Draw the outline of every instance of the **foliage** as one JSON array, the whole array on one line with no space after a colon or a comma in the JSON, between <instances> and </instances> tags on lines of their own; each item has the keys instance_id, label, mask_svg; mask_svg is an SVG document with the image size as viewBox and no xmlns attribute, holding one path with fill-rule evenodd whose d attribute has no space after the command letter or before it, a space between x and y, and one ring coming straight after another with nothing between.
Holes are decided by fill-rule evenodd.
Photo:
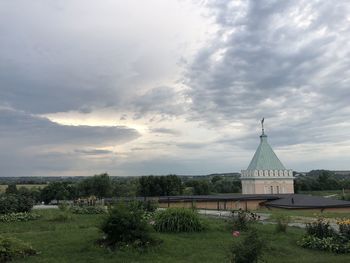
<instances>
[{"instance_id":1,"label":"foliage","mask_svg":"<svg viewBox=\"0 0 350 263\"><path fill-rule=\"evenodd\" d=\"M294 184L294 189L296 193L300 191L310 191L327 190L331 190L350 189L350 180L347 178L343 178L336 176L334 172L326 170L312 170L305 176L299 176L295 179Z\"/></svg>"},{"instance_id":2,"label":"foliage","mask_svg":"<svg viewBox=\"0 0 350 263\"><path fill-rule=\"evenodd\" d=\"M240 180L238 180L226 179L220 176L215 176L211 181L212 185L211 186L211 191L217 193L237 193L241 191L241 184ZM220 179L216 178L219 177Z\"/></svg>"},{"instance_id":3,"label":"foliage","mask_svg":"<svg viewBox=\"0 0 350 263\"><path fill-rule=\"evenodd\" d=\"M35 213L21 212L17 213L12 213L1 215L0 216L0 222L21 222L33 220L40 218L40 215Z\"/></svg>"},{"instance_id":4,"label":"foliage","mask_svg":"<svg viewBox=\"0 0 350 263\"><path fill-rule=\"evenodd\" d=\"M45 203L46 204L50 203L53 200L64 200L73 199L76 195L75 196L75 191L76 191L74 186L66 182L50 182L46 187L41 190L41 198Z\"/></svg>"},{"instance_id":5,"label":"foliage","mask_svg":"<svg viewBox=\"0 0 350 263\"><path fill-rule=\"evenodd\" d=\"M155 212L158 207L158 202L157 202L153 200L147 200L143 201L137 200L133 200L129 202L128 205L131 206L135 207L135 209L139 209L144 211L145 212L151 213Z\"/></svg>"},{"instance_id":6,"label":"foliage","mask_svg":"<svg viewBox=\"0 0 350 263\"><path fill-rule=\"evenodd\" d=\"M70 211L74 214L104 214L107 212L105 208L100 206L71 206L70 208L69 206L69 211Z\"/></svg>"},{"instance_id":7,"label":"foliage","mask_svg":"<svg viewBox=\"0 0 350 263\"><path fill-rule=\"evenodd\" d=\"M147 247L155 242L154 241L150 234L151 230L150 226L147 223L143 216L144 212L140 209L135 206L131 206L121 203L116 206L110 209L108 215L103 222L101 226L101 231L105 234L104 241L105 245L112 247L119 247L127 245L131 245L138 248Z\"/></svg>"},{"instance_id":8,"label":"foliage","mask_svg":"<svg viewBox=\"0 0 350 263\"><path fill-rule=\"evenodd\" d=\"M258 221L260 217L256 214L248 211L245 211L241 209L237 210L239 211L233 211L231 216L233 225L233 230L239 230L244 231L248 229L250 223ZM236 213L236 212L237 212L237 216Z\"/></svg>"},{"instance_id":9,"label":"foliage","mask_svg":"<svg viewBox=\"0 0 350 263\"><path fill-rule=\"evenodd\" d=\"M6 189L5 193L8 194L17 194L18 192L17 187L15 183L11 183L11 185L10 183Z\"/></svg>"},{"instance_id":10,"label":"foliage","mask_svg":"<svg viewBox=\"0 0 350 263\"><path fill-rule=\"evenodd\" d=\"M95 196L99 198L108 197L112 196L112 182L108 174L104 173L105 174L95 175L92 177L87 178L78 183L78 186L79 196Z\"/></svg>"},{"instance_id":11,"label":"foliage","mask_svg":"<svg viewBox=\"0 0 350 263\"><path fill-rule=\"evenodd\" d=\"M321 239L323 238L332 237L336 234L335 233L334 229L331 228L329 221L327 221L323 218L318 218L316 221L309 223L306 224L306 231L308 235L311 235Z\"/></svg>"},{"instance_id":12,"label":"foliage","mask_svg":"<svg viewBox=\"0 0 350 263\"><path fill-rule=\"evenodd\" d=\"M177 195L182 194L183 190L183 187L181 179L178 176L174 175L168 175L166 176L143 176L139 178L138 194L142 196L166 196Z\"/></svg>"},{"instance_id":13,"label":"foliage","mask_svg":"<svg viewBox=\"0 0 350 263\"><path fill-rule=\"evenodd\" d=\"M193 191L192 191L194 195L206 195L210 194L210 186L208 181L206 180L191 180L185 183L187 187L192 187Z\"/></svg>"},{"instance_id":14,"label":"foliage","mask_svg":"<svg viewBox=\"0 0 350 263\"><path fill-rule=\"evenodd\" d=\"M18 194L24 196L28 197L26 198L31 198L34 202L38 202L41 201L41 193L40 189L36 188L37 187L30 188L24 187L22 186L18 188L17 193Z\"/></svg>"},{"instance_id":15,"label":"foliage","mask_svg":"<svg viewBox=\"0 0 350 263\"><path fill-rule=\"evenodd\" d=\"M284 232L284 234L287 230L288 224L290 221L290 217L288 215L282 214L276 214L273 219L276 221L276 232Z\"/></svg>"},{"instance_id":16,"label":"foliage","mask_svg":"<svg viewBox=\"0 0 350 263\"><path fill-rule=\"evenodd\" d=\"M157 231L162 232L195 232L203 230L204 226L200 220L199 215L194 211L189 209L181 208L169 208L158 212L155 217L155 222L154 226Z\"/></svg>"},{"instance_id":17,"label":"foliage","mask_svg":"<svg viewBox=\"0 0 350 263\"><path fill-rule=\"evenodd\" d=\"M350 201L350 194L345 194L345 193L341 195L341 200Z\"/></svg>"},{"instance_id":18,"label":"foliage","mask_svg":"<svg viewBox=\"0 0 350 263\"><path fill-rule=\"evenodd\" d=\"M37 254L36 250L35 250L29 245L17 239L13 238L9 238L1 237L0 235L0 262L7 262L12 260L16 258L24 257Z\"/></svg>"},{"instance_id":19,"label":"foliage","mask_svg":"<svg viewBox=\"0 0 350 263\"><path fill-rule=\"evenodd\" d=\"M339 234L346 240L350 242L350 219L343 219L345 220L340 220L337 222L339 229Z\"/></svg>"},{"instance_id":20,"label":"foliage","mask_svg":"<svg viewBox=\"0 0 350 263\"><path fill-rule=\"evenodd\" d=\"M259 235L256 229L252 228L248 232L246 236L242 238L240 237L236 237L241 239L233 243L233 244L230 250L230 261L233 263L252 263L257 262L262 257L263 251L265 247L265 242Z\"/></svg>"},{"instance_id":21,"label":"foliage","mask_svg":"<svg viewBox=\"0 0 350 263\"><path fill-rule=\"evenodd\" d=\"M350 253L350 220L341 220L337 222L339 229L338 234L334 229L330 227L329 222L321 218L314 222L307 225L306 230L307 233L297 244L305 248L315 249L319 250L323 250L335 253Z\"/></svg>"},{"instance_id":22,"label":"foliage","mask_svg":"<svg viewBox=\"0 0 350 263\"><path fill-rule=\"evenodd\" d=\"M28 212L32 209L33 205L33 200L30 198L23 195L17 194L2 194L4 195L0 195L0 214L4 214L22 212Z\"/></svg>"},{"instance_id":23,"label":"foliage","mask_svg":"<svg viewBox=\"0 0 350 263\"><path fill-rule=\"evenodd\" d=\"M319 250L323 250L336 253L350 253L350 242L342 242L335 237L330 237L320 238L313 235L307 235L303 237L301 241L298 241L298 244L303 247L306 248L314 249Z\"/></svg>"}]
</instances>

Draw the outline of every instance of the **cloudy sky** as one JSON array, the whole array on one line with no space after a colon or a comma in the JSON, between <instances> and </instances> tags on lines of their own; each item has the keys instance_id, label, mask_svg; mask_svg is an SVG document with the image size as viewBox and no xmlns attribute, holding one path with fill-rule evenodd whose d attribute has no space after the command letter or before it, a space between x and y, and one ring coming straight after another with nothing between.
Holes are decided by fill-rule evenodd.
<instances>
[{"instance_id":1,"label":"cloudy sky","mask_svg":"<svg viewBox=\"0 0 350 263\"><path fill-rule=\"evenodd\" d=\"M0 0L0 176L90 175L103 172L113 175L175 174L205 174L217 172L236 172L247 167L259 142L260 119L265 116L265 124L270 143L286 167L299 171L306 171L319 168L340 170L350 168L350 4L347 0L299 1L159 0Z\"/></svg>"}]
</instances>

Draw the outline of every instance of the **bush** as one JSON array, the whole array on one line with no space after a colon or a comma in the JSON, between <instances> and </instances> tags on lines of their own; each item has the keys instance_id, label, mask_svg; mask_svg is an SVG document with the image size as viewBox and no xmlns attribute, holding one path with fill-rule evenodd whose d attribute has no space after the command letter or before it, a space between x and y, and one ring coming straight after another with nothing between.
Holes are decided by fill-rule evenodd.
<instances>
[{"instance_id":1,"label":"bush","mask_svg":"<svg viewBox=\"0 0 350 263\"><path fill-rule=\"evenodd\" d=\"M324 220L320 218L315 222L308 224L306 228L307 234L297 244L305 248L329 251L336 253L350 253L350 220L344 220L338 221L339 233L330 227L329 222Z\"/></svg>"},{"instance_id":2,"label":"bush","mask_svg":"<svg viewBox=\"0 0 350 263\"><path fill-rule=\"evenodd\" d=\"M10 261L16 258L23 257L24 257L37 254L36 250L35 250L29 245L19 240L13 238L9 238L1 237L0 235L0 262L5 262Z\"/></svg>"},{"instance_id":3,"label":"bush","mask_svg":"<svg viewBox=\"0 0 350 263\"><path fill-rule=\"evenodd\" d=\"M308 235L311 235L321 239L323 238L332 237L336 234L334 229L332 229L329 222L322 218L318 218L315 222L309 223L306 224L306 231Z\"/></svg>"},{"instance_id":4,"label":"bush","mask_svg":"<svg viewBox=\"0 0 350 263\"><path fill-rule=\"evenodd\" d=\"M128 202L128 206L131 206L144 211L144 212L151 213L155 212L158 207L158 205L156 201L152 200L141 201L137 200L133 200L130 202Z\"/></svg>"},{"instance_id":5,"label":"bush","mask_svg":"<svg viewBox=\"0 0 350 263\"><path fill-rule=\"evenodd\" d=\"M259 215L258 217L257 214L248 211L244 211L240 209L239 209L237 213L237 217L235 214L235 211L232 211L233 229L233 230L237 230L244 231L248 229L250 223L255 222L259 219Z\"/></svg>"},{"instance_id":6,"label":"bush","mask_svg":"<svg viewBox=\"0 0 350 263\"><path fill-rule=\"evenodd\" d=\"M106 213L106 209L104 207L98 206L82 206L84 207L76 206L72 206L68 209L74 214L104 214Z\"/></svg>"},{"instance_id":7,"label":"bush","mask_svg":"<svg viewBox=\"0 0 350 263\"><path fill-rule=\"evenodd\" d=\"M22 212L29 212L32 208L34 204L34 200L29 197L23 195L17 194L4 194L0 196L0 214L4 214Z\"/></svg>"},{"instance_id":8,"label":"bush","mask_svg":"<svg viewBox=\"0 0 350 263\"><path fill-rule=\"evenodd\" d=\"M275 221L276 221L276 231L277 233L282 232L284 232L284 234L287 230L288 224L290 221L290 217L286 215L282 214L281 214L273 216Z\"/></svg>"},{"instance_id":9,"label":"bush","mask_svg":"<svg viewBox=\"0 0 350 263\"><path fill-rule=\"evenodd\" d=\"M168 209L158 212L155 217L155 222L154 226L157 231L162 232L193 232L200 231L204 229L204 227L198 215L195 211L189 209L181 208L168 208Z\"/></svg>"},{"instance_id":10,"label":"bush","mask_svg":"<svg viewBox=\"0 0 350 263\"><path fill-rule=\"evenodd\" d=\"M339 234L346 240L350 242L350 219L346 219L348 220L341 220L337 222L339 229Z\"/></svg>"},{"instance_id":11,"label":"bush","mask_svg":"<svg viewBox=\"0 0 350 263\"><path fill-rule=\"evenodd\" d=\"M124 204L118 204L117 206L110 209L108 215L103 222L101 226L101 229L105 235L103 242L106 245L113 248L128 245L139 248L143 248L148 246L154 243L154 241L151 237L150 232L151 232L151 228L143 217L144 212L136 207L134 206L128 206Z\"/></svg>"},{"instance_id":12,"label":"bush","mask_svg":"<svg viewBox=\"0 0 350 263\"><path fill-rule=\"evenodd\" d=\"M24 222L26 221L35 220L41 217L39 214L25 212L21 212L19 213L11 213L3 215L0 215L0 222Z\"/></svg>"},{"instance_id":13,"label":"bush","mask_svg":"<svg viewBox=\"0 0 350 263\"><path fill-rule=\"evenodd\" d=\"M304 236L302 240L297 242L299 243L297 244L305 248L315 249L319 250L323 250L335 253L350 253L350 242L343 242L335 237L331 237L319 238L315 236L311 235L306 235L308 236Z\"/></svg>"},{"instance_id":14,"label":"bush","mask_svg":"<svg viewBox=\"0 0 350 263\"><path fill-rule=\"evenodd\" d=\"M262 257L264 246L265 248L265 243L258 234L257 230L253 228L249 230L246 236L241 240L234 242L231 248L230 254L230 258L232 263L249 263L258 262L258 260Z\"/></svg>"}]
</instances>

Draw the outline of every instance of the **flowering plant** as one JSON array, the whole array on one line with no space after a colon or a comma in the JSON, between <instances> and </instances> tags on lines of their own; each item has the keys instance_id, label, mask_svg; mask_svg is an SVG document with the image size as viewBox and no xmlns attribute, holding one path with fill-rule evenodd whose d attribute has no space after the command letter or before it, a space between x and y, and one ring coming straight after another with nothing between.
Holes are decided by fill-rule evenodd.
<instances>
[{"instance_id":1,"label":"flowering plant","mask_svg":"<svg viewBox=\"0 0 350 263\"><path fill-rule=\"evenodd\" d=\"M240 236L240 232L238 231L233 231L232 234L233 237L239 237Z\"/></svg>"},{"instance_id":2,"label":"flowering plant","mask_svg":"<svg viewBox=\"0 0 350 263\"><path fill-rule=\"evenodd\" d=\"M350 219L342 219L344 220L339 220L337 223L339 228L339 232L341 236L345 238L346 240L350 241Z\"/></svg>"}]
</instances>

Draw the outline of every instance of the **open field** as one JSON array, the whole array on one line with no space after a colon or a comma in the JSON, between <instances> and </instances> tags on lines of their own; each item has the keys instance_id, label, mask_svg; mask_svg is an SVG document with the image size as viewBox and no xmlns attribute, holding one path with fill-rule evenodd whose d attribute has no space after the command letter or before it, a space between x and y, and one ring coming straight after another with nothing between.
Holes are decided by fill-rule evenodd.
<instances>
[{"instance_id":1,"label":"open field","mask_svg":"<svg viewBox=\"0 0 350 263\"><path fill-rule=\"evenodd\" d=\"M11 223L0 223L0 234L6 236L12 236L30 243L41 252L39 255L19 260L13 262L95 262L177 262L198 262L203 263L208 262L228 262L227 254L230 244L234 242L227 224L224 220L216 219L206 219L209 229L200 233L168 234L154 233L157 237L163 240L162 244L142 254L133 250L112 252L96 245L95 241L102 236L97 227L104 216L98 215L72 215L72 219L66 222L53 222L48 220L61 212L56 210L37 211L42 214L42 218L36 221ZM295 242L303 236L304 230L297 228L289 228L288 234L275 234L273 225L265 225L257 224L258 229L268 245L265 255L266 262L345 262L349 262L350 255L336 255L329 253L304 249L297 246Z\"/></svg>"},{"instance_id":2,"label":"open field","mask_svg":"<svg viewBox=\"0 0 350 263\"><path fill-rule=\"evenodd\" d=\"M290 216L295 218L298 217L309 217L314 218L318 217L329 218L337 219L346 218L350 218L350 213L338 212L322 212L322 213L318 211L306 211L301 209L299 210L276 209L272 209L262 208L254 212L263 213L264 213L272 215L279 215L281 214Z\"/></svg>"},{"instance_id":3,"label":"open field","mask_svg":"<svg viewBox=\"0 0 350 263\"><path fill-rule=\"evenodd\" d=\"M27 189L36 188L43 188L47 185L45 184L20 184L16 185L18 189L22 187L29 188ZM7 187L7 185L0 185L0 193L5 192L5 191Z\"/></svg>"},{"instance_id":4,"label":"open field","mask_svg":"<svg viewBox=\"0 0 350 263\"><path fill-rule=\"evenodd\" d=\"M301 191L297 193L302 194L306 194L310 195L319 196L329 197L335 199L340 199L343 194L343 191L341 190L324 190L322 191ZM349 190L345 190L345 193L348 194L349 192Z\"/></svg>"}]
</instances>

